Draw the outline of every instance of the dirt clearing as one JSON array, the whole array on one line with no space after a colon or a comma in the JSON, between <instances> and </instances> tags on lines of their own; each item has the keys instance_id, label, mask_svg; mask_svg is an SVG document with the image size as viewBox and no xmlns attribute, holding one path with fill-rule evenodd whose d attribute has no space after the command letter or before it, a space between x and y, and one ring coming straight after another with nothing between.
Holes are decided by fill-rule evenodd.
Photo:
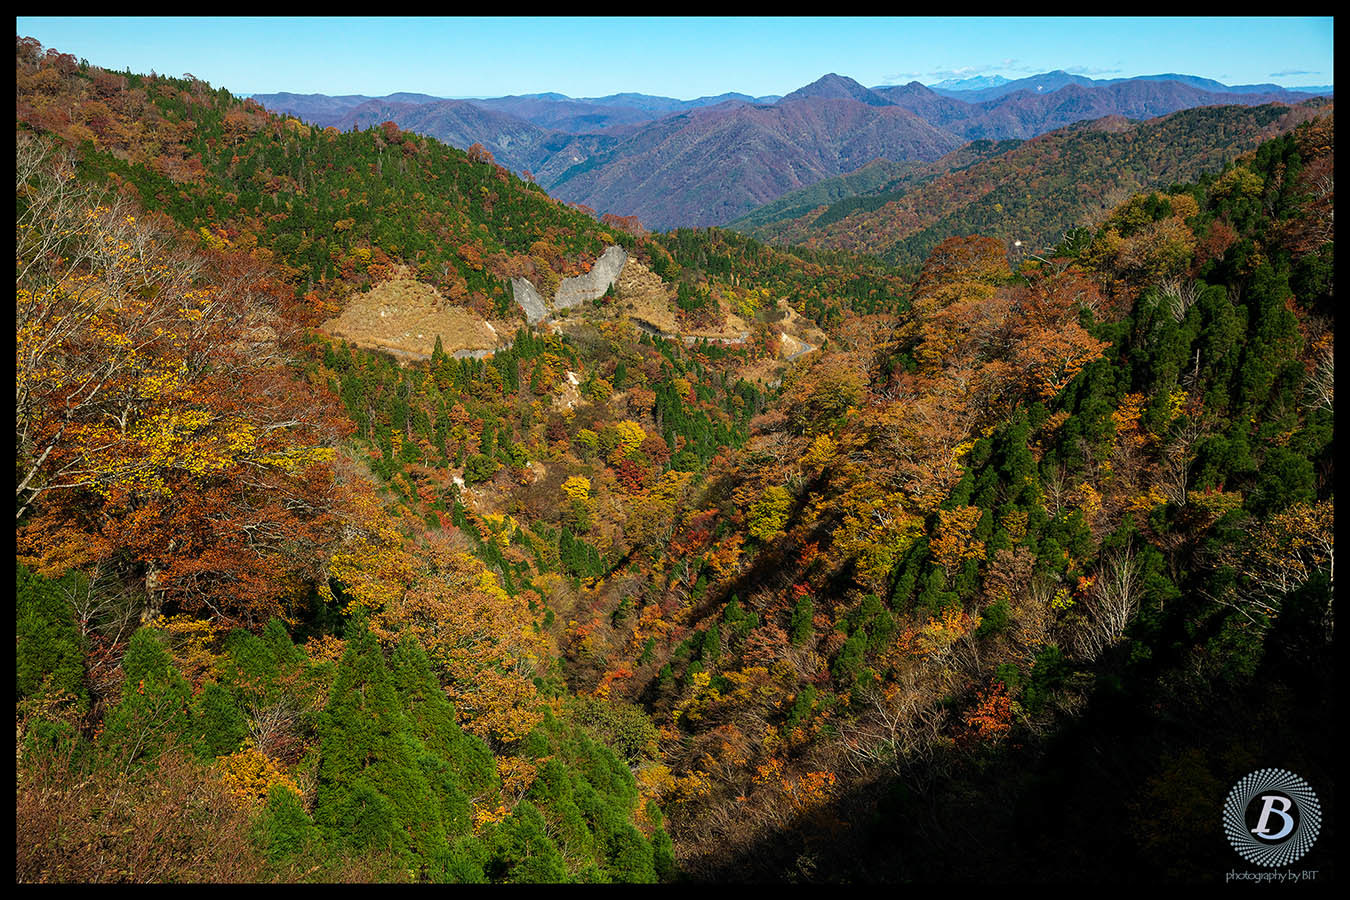
<instances>
[{"instance_id":1,"label":"dirt clearing","mask_svg":"<svg viewBox=\"0 0 1350 900\"><path fill-rule=\"evenodd\" d=\"M439 334L445 352L492 349L502 342L502 337L482 318L469 310L449 305L434 287L408 277L399 277L378 284L368 292L351 295L342 314L323 323L324 331L360 346L392 351L400 355L430 357Z\"/></svg>"}]
</instances>

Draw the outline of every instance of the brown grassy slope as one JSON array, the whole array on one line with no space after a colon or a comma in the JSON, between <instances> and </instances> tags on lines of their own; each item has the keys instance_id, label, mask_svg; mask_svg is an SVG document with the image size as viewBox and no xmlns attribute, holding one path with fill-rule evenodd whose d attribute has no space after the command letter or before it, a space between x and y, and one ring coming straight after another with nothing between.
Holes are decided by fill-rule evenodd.
<instances>
[{"instance_id":1,"label":"brown grassy slope","mask_svg":"<svg viewBox=\"0 0 1350 900\"><path fill-rule=\"evenodd\" d=\"M640 319L670 334L679 330L672 305L674 291L638 259L630 257L624 267L616 284L617 312Z\"/></svg>"},{"instance_id":2,"label":"brown grassy slope","mask_svg":"<svg viewBox=\"0 0 1350 900\"><path fill-rule=\"evenodd\" d=\"M445 352L450 353L460 350L490 349L502 342L503 336L496 332L477 314L449 304L434 287L405 276L379 283L368 292L351 295L341 315L324 323L322 330L360 346L420 357L431 356L438 334Z\"/></svg>"},{"instance_id":3,"label":"brown grassy slope","mask_svg":"<svg viewBox=\"0 0 1350 900\"><path fill-rule=\"evenodd\" d=\"M718 339L736 338L744 335L749 326L744 320L724 307L722 313L723 326L719 328L691 330L681 325L675 313L675 291L673 286L667 284L639 260L629 257L616 284L617 301L612 308L616 314L636 319L667 333Z\"/></svg>"}]
</instances>

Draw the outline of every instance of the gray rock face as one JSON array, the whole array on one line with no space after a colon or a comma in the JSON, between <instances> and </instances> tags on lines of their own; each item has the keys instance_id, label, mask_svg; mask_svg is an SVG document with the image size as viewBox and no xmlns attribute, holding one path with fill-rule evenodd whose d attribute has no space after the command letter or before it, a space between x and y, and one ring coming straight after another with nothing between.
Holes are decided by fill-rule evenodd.
<instances>
[{"instance_id":1,"label":"gray rock face","mask_svg":"<svg viewBox=\"0 0 1350 900\"><path fill-rule=\"evenodd\" d=\"M583 275L562 279L551 305L547 304L530 281L523 278L511 278L514 301L524 310L528 324L536 324L547 318L551 310L569 308L600 297L616 282L627 260L627 252L620 246L611 244L593 265L590 271Z\"/></svg>"},{"instance_id":2,"label":"gray rock face","mask_svg":"<svg viewBox=\"0 0 1350 900\"><path fill-rule=\"evenodd\" d=\"M523 278L511 278L514 301L524 310L528 324L536 324L548 316L548 308L532 283Z\"/></svg>"},{"instance_id":3,"label":"gray rock face","mask_svg":"<svg viewBox=\"0 0 1350 900\"><path fill-rule=\"evenodd\" d=\"M553 301L554 309L568 308L601 297L617 279L627 260L627 253L621 246L611 245L596 261L590 271L583 275L562 279Z\"/></svg>"}]
</instances>

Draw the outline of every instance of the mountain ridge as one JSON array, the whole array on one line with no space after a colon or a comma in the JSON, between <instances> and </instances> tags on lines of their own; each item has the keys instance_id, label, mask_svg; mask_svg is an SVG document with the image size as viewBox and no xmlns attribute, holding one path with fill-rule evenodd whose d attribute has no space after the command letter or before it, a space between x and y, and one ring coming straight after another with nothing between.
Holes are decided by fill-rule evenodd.
<instances>
[{"instance_id":1,"label":"mountain ridge","mask_svg":"<svg viewBox=\"0 0 1350 900\"><path fill-rule=\"evenodd\" d=\"M932 161L969 140L1027 139L1077 122L1119 116L1139 121L1198 106L1302 102L1313 95L1265 85L1227 86L1198 76L1164 75L1098 80L1058 70L977 90L934 89L919 82L870 88L840 73L829 73L779 98L730 93L684 101L632 92L577 99L556 93L409 102L412 93L365 99L358 95L254 95L267 107L345 130L393 121L399 128L433 136L463 149L480 142L504 165L520 173L531 172L540 185L565 200L605 213L636 215L650 227L705 226L737 219L777 196L847 172L874 159Z\"/></svg>"}]
</instances>

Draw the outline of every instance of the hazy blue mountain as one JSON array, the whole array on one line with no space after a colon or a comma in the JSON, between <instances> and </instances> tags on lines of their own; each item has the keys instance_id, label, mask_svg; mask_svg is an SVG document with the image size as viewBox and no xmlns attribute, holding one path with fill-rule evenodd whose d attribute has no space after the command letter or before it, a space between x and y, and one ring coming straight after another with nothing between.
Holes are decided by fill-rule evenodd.
<instances>
[{"instance_id":1,"label":"hazy blue mountain","mask_svg":"<svg viewBox=\"0 0 1350 900\"><path fill-rule=\"evenodd\" d=\"M1252 94L1263 94L1287 91L1306 93L1323 93L1321 91L1298 88L1287 88L1271 83L1235 85L1226 85L1215 80L1196 76L1172 73L1155 75L1139 76L1128 79L1115 79L1098 82L1101 86L1129 81L1175 81L1215 93Z\"/></svg>"},{"instance_id":2,"label":"hazy blue mountain","mask_svg":"<svg viewBox=\"0 0 1350 900\"><path fill-rule=\"evenodd\" d=\"M298 94L287 92L268 94L255 94L250 97L270 111L292 115L306 122L323 127L334 124L351 109L377 98L360 95L347 95L333 96L321 94Z\"/></svg>"},{"instance_id":3,"label":"hazy blue mountain","mask_svg":"<svg viewBox=\"0 0 1350 900\"><path fill-rule=\"evenodd\" d=\"M440 97L421 93L397 92L378 99L390 102L411 103L423 103L436 102L447 98Z\"/></svg>"},{"instance_id":4,"label":"hazy blue mountain","mask_svg":"<svg viewBox=\"0 0 1350 900\"><path fill-rule=\"evenodd\" d=\"M1070 84L1091 88L1107 87L1125 83L1159 81L1176 82L1212 93L1227 94L1269 94L1287 91L1308 94L1331 94L1331 86L1304 88L1286 88L1273 84L1226 85L1213 79L1177 73L1168 73L1107 79L1095 79L1058 70L1014 80L1001 79L1001 76L982 76L962 81L969 87L955 87L947 82L929 86L931 90L943 95L974 103L991 101L1018 91L1027 90L1037 94L1053 92ZM992 79L987 86L976 86L972 83L984 77ZM1002 80L997 83L992 81L997 78Z\"/></svg>"},{"instance_id":5,"label":"hazy blue mountain","mask_svg":"<svg viewBox=\"0 0 1350 900\"><path fill-rule=\"evenodd\" d=\"M731 100L755 104L764 104L776 102L780 97L776 95L756 97L736 92L731 92L713 96L705 96L686 101L667 97L628 92L615 94L597 98L582 98L581 102L610 106L630 106L653 114L666 114L714 105Z\"/></svg>"},{"instance_id":6,"label":"hazy blue mountain","mask_svg":"<svg viewBox=\"0 0 1350 900\"><path fill-rule=\"evenodd\" d=\"M635 106L616 104L601 104L596 102L567 98L560 95L522 95L483 99L471 99L464 101L480 108L513 116L541 128L572 133L595 132L616 126L647 122L654 118L654 114Z\"/></svg>"},{"instance_id":7,"label":"hazy blue mountain","mask_svg":"<svg viewBox=\"0 0 1350 900\"><path fill-rule=\"evenodd\" d=\"M996 87L1008 83L1010 79L1000 75L983 75L962 79L948 79L928 86L931 90L959 92L978 90Z\"/></svg>"},{"instance_id":8,"label":"hazy blue mountain","mask_svg":"<svg viewBox=\"0 0 1350 900\"><path fill-rule=\"evenodd\" d=\"M976 103L998 99L1004 96L1021 91L1028 91L1039 94L1052 92L1071 84L1089 87L1097 86L1097 82L1090 78L1069 73L1062 70L1054 71L1012 80L1006 80L1001 84L981 89L957 90L932 88L938 93L950 96L954 95L967 102Z\"/></svg>"}]
</instances>

